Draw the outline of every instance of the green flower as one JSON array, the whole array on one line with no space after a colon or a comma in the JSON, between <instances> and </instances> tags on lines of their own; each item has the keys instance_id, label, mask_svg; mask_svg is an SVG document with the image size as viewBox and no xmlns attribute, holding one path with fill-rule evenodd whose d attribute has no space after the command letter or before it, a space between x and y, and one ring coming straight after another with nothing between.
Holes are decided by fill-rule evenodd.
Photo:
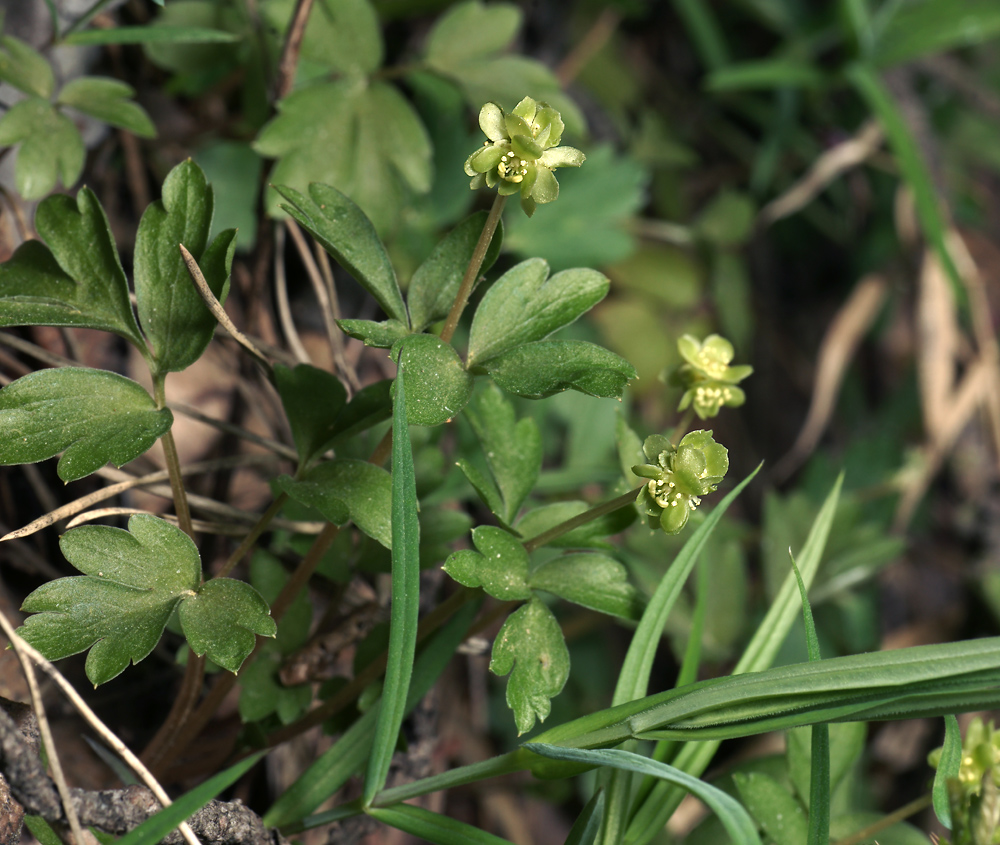
<instances>
[{"instance_id":1,"label":"green flower","mask_svg":"<svg viewBox=\"0 0 1000 845\"><path fill-rule=\"evenodd\" d=\"M728 450L713 440L712 431L699 430L688 433L675 448L663 435L652 435L645 440L643 451L650 463L632 467L633 473L650 481L640 491L637 502L652 528L659 527L669 534L677 534L684 528L692 511L701 503L701 497L715 491L729 469Z\"/></svg>"},{"instance_id":2,"label":"green flower","mask_svg":"<svg viewBox=\"0 0 1000 845\"><path fill-rule=\"evenodd\" d=\"M1000 736L992 722L985 723L977 716L969 723L962 746L962 752L958 778L947 782L948 801L952 819L952 840L941 839L942 845L965 845L969 843L1000 844L1000 827L995 809L1000 797ZM937 748L929 754L929 762L932 767L938 768L943 748Z\"/></svg>"},{"instance_id":3,"label":"green flower","mask_svg":"<svg viewBox=\"0 0 1000 845\"><path fill-rule=\"evenodd\" d=\"M569 146L558 146L564 127L559 111L526 96L508 115L495 103L486 103L480 112L479 123L488 140L466 160L464 170L472 178L471 188L496 187L501 195L520 193L522 209L530 218L537 205L553 201L558 197L559 185L552 171L558 167L568 166L579 167L586 159L581 151Z\"/></svg>"},{"instance_id":4,"label":"green flower","mask_svg":"<svg viewBox=\"0 0 1000 845\"><path fill-rule=\"evenodd\" d=\"M723 405L738 407L745 403L745 392L735 385L753 372L749 365L728 366L734 355L732 344L720 335L712 334L702 342L690 335L684 335L678 341L678 348L685 361L671 376L671 382L686 388L678 409L684 411L691 405L700 419L716 416Z\"/></svg>"}]
</instances>

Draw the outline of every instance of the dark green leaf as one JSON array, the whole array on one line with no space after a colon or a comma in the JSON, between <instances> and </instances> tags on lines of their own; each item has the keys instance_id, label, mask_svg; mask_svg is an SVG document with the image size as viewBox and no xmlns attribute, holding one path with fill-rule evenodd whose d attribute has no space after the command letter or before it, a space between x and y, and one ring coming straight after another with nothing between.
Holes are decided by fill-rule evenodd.
<instances>
[{"instance_id":1,"label":"dark green leaf","mask_svg":"<svg viewBox=\"0 0 1000 845\"><path fill-rule=\"evenodd\" d=\"M410 330L405 324L391 318L380 322L358 319L345 319L337 320L337 324L341 330L351 337L360 340L367 346L379 348L390 348L410 334Z\"/></svg>"},{"instance_id":2,"label":"dark green leaf","mask_svg":"<svg viewBox=\"0 0 1000 845\"><path fill-rule=\"evenodd\" d=\"M243 668L239 675L240 693L238 707L241 719L246 723L262 720L274 713L282 724L288 724L300 717L309 709L313 699L313 690L310 684L287 686L280 682L279 672L285 661L281 654L265 647L260 650L252 662Z\"/></svg>"},{"instance_id":3,"label":"dark green leaf","mask_svg":"<svg viewBox=\"0 0 1000 845\"><path fill-rule=\"evenodd\" d=\"M407 370L407 418L411 425L435 426L448 421L463 409L472 395L473 377L467 372L453 347L433 335L413 335L402 344L399 357L399 365Z\"/></svg>"},{"instance_id":4,"label":"dark green leaf","mask_svg":"<svg viewBox=\"0 0 1000 845\"><path fill-rule=\"evenodd\" d=\"M304 192L314 181L335 187L360 207L381 233L393 227L412 193L426 193L431 183L431 149L426 130L410 103L390 83L348 79L312 84L278 102L278 115L264 127L253 147L262 155L279 159L271 175L271 183ZM270 213L278 213L279 198L271 194L267 199ZM389 315L406 322L405 312L387 309ZM298 203L291 195L283 193L284 198Z\"/></svg>"},{"instance_id":5,"label":"dark green leaf","mask_svg":"<svg viewBox=\"0 0 1000 845\"><path fill-rule=\"evenodd\" d=\"M431 254L414 273L408 289L408 305L414 331L422 331L428 326L446 317L453 303L487 217L487 212L481 211L464 220L439 242ZM504 235L502 223L499 224L484 258L480 271L480 278L493 266L499 254Z\"/></svg>"},{"instance_id":6,"label":"dark green leaf","mask_svg":"<svg viewBox=\"0 0 1000 845\"><path fill-rule=\"evenodd\" d=\"M93 29L72 33L63 40L64 44L81 45L125 44L141 43L148 44L160 43L179 44L212 44L227 43L239 40L239 36L225 31L200 27L188 27L163 25L151 26L124 26L107 29Z\"/></svg>"},{"instance_id":7,"label":"dark green leaf","mask_svg":"<svg viewBox=\"0 0 1000 845\"><path fill-rule=\"evenodd\" d=\"M459 466L478 490L482 487L488 505L493 498L496 507L491 509L506 524L510 525L537 481L541 469L542 457L541 437L537 424L530 418L516 420L513 406L495 385L487 384L473 399L465 415L475 431L494 484L489 484L468 461L460 459Z\"/></svg>"},{"instance_id":8,"label":"dark green leaf","mask_svg":"<svg viewBox=\"0 0 1000 845\"><path fill-rule=\"evenodd\" d=\"M468 588L481 587L490 595L503 601L527 599L531 597L531 590L528 585L528 555L521 543L509 533L500 528L489 526L480 526L472 531L473 542L478 552L466 549L454 552L448 559L442 568L453 578Z\"/></svg>"},{"instance_id":9,"label":"dark green leaf","mask_svg":"<svg viewBox=\"0 0 1000 845\"><path fill-rule=\"evenodd\" d=\"M527 398L539 399L570 388L599 398L619 398L630 379L636 378L636 371L625 359L597 345L582 341L566 341L556 340L531 343L520 346L492 359L484 368L496 383L506 391Z\"/></svg>"},{"instance_id":10,"label":"dark green leaf","mask_svg":"<svg viewBox=\"0 0 1000 845\"><path fill-rule=\"evenodd\" d=\"M153 349L158 374L182 370L198 359L210 341L216 321L195 288L179 250L182 243L198 262L210 288L220 302L225 300L234 245L235 232L223 232L208 246L214 203L213 194L200 168L189 159L172 169L164 182L162 199L150 205L143 214L137 235L135 254L135 287L140 321Z\"/></svg>"},{"instance_id":11,"label":"dark green leaf","mask_svg":"<svg viewBox=\"0 0 1000 845\"><path fill-rule=\"evenodd\" d=\"M369 219L353 201L335 188L321 184L310 184L308 197L289 187L279 186L275 188L291 205L281 206L317 239L320 243L376 300L390 317L405 325L410 325L394 270L383 245Z\"/></svg>"},{"instance_id":12,"label":"dark green leaf","mask_svg":"<svg viewBox=\"0 0 1000 845\"><path fill-rule=\"evenodd\" d=\"M335 436L345 438L367 429L389 418L392 411L391 389L392 381L385 379L364 387L353 397L337 420L335 427Z\"/></svg>"},{"instance_id":13,"label":"dark green leaf","mask_svg":"<svg viewBox=\"0 0 1000 845\"><path fill-rule=\"evenodd\" d=\"M107 371L79 368L40 370L15 381L0 390L0 465L40 462L65 450L57 466L58 475L65 481L76 480L94 472L110 460L119 467L147 451L172 425L172 415L168 409L159 409L144 388L129 379Z\"/></svg>"},{"instance_id":14,"label":"dark green leaf","mask_svg":"<svg viewBox=\"0 0 1000 845\"><path fill-rule=\"evenodd\" d=\"M368 814L379 821L436 845L511 845L510 841L496 836L479 828L453 818L436 813L418 806L401 803L391 807L368 809Z\"/></svg>"},{"instance_id":15,"label":"dark green leaf","mask_svg":"<svg viewBox=\"0 0 1000 845\"><path fill-rule=\"evenodd\" d=\"M603 814L605 793L603 787L599 787L591 797L574 823L564 845L596 845L600 831Z\"/></svg>"},{"instance_id":16,"label":"dark green leaf","mask_svg":"<svg viewBox=\"0 0 1000 845\"><path fill-rule=\"evenodd\" d=\"M116 677L132 662L137 663L149 654L156 645L177 602L197 588L201 577L201 562L195 545L186 534L163 520L147 515L132 515L127 531L105 526L84 526L70 530L60 538L60 546L68 561L85 575L58 579L45 584L27 597L21 609L38 615L27 618L21 635L50 659L57 659L91 649L86 662L87 677L96 685Z\"/></svg>"},{"instance_id":17,"label":"dark green leaf","mask_svg":"<svg viewBox=\"0 0 1000 845\"><path fill-rule=\"evenodd\" d=\"M747 61L720 68L709 74L705 83L708 90L713 92L784 88L819 88L825 83L825 75L813 64L786 58Z\"/></svg>"},{"instance_id":18,"label":"dark green leaf","mask_svg":"<svg viewBox=\"0 0 1000 845\"><path fill-rule=\"evenodd\" d=\"M951 808L948 793L948 781L959 777L963 753L961 732L957 718L953 715L945 715L945 737L941 755L935 774L933 786L933 805L935 814L938 820L945 829L952 830Z\"/></svg>"},{"instance_id":19,"label":"dark green leaf","mask_svg":"<svg viewBox=\"0 0 1000 845\"><path fill-rule=\"evenodd\" d=\"M257 644L255 635L274 637L277 630L276 624L271 617L268 605L256 590L245 582L227 578L217 578L209 581L195 591L195 595L183 597L178 612L183 632L195 654L204 655L223 668L236 673Z\"/></svg>"},{"instance_id":20,"label":"dark green leaf","mask_svg":"<svg viewBox=\"0 0 1000 845\"><path fill-rule=\"evenodd\" d=\"M159 842L169 833L241 777L261 759L265 752L259 752L248 757L219 773L177 799L168 807L162 810L117 840L117 845L154 845Z\"/></svg>"},{"instance_id":21,"label":"dark green leaf","mask_svg":"<svg viewBox=\"0 0 1000 845\"><path fill-rule=\"evenodd\" d=\"M215 192L215 211L211 233L212 238L225 229L236 229L238 233L237 251L247 251L255 245L258 225L257 212L263 165L261 158L254 152L248 142L222 139L213 139L201 145L194 154L194 160L202 169Z\"/></svg>"},{"instance_id":22,"label":"dark green leaf","mask_svg":"<svg viewBox=\"0 0 1000 845\"><path fill-rule=\"evenodd\" d=\"M62 88L57 99L58 104L69 106L111 125L123 128L143 137L155 137L156 133L155 127L146 112L136 103L132 101L135 91L131 86L117 80L93 77L83 77L72 80Z\"/></svg>"},{"instance_id":23,"label":"dark green leaf","mask_svg":"<svg viewBox=\"0 0 1000 845\"><path fill-rule=\"evenodd\" d=\"M365 461L350 459L338 459L317 465L310 470L298 482L288 476L279 476L274 482L275 486L300 503L319 509L328 520L337 525L344 525L349 519L362 531L387 548L391 548L391 476L385 469Z\"/></svg>"},{"instance_id":24,"label":"dark green leaf","mask_svg":"<svg viewBox=\"0 0 1000 845\"><path fill-rule=\"evenodd\" d=\"M597 611L627 619L639 620L643 608L635 589L629 582L626 568L613 558L597 553L576 553L556 558L543 564L531 573L529 584L532 589L547 591L566 600Z\"/></svg>"},{"instance_id":25,"label":"dark green leaf","mask_svg":"<svg viewBox=\"0 0 1000 845\"><path fill-rule=\"evenodd\" d=\"M371 754L365 776L363 795L364 803L368 805L385 784L407 706L414 663L419 610L420 586L418 504L411 443L407 419L409 400L407 394L410 382L410 372L405 362L401 361L395 385L392 431L392 566L391 611L387 662L382 696L377 717Z\"/></svg>"},{"instance_id":26,"label":"dark green leaf","mask_svg":"<svg viewBox=\"0 0 1000 845\"><path fill-rule=\"evenodd\" d=\"M45 58L24 41L9 35L0 37L0 80L8 83L26 94L48 99L52 95L55 82L52 67Z\"/></svg>"},{"instance_id":27,"label":"dark green leaf","mask_svg":"<svg viewBox=\"0 0 1000 845\"><path fill-rule=\"evenodd\" d=\"M58 180L67 188L71 187L79 177L84 165L85 151L82 139L74 123L44 98L30 97L13 105L0 119L0 147L20 144L15 169L15 179L18 192L27 200L40 199L53 190Z\"/></svg>"},{"instance_id":28,"label":"dark green leaf","mask_svg":"<svg viewBox=\"0 0 1000 845\"><path fill-rule=\"evenodd\" d=\"M490 669L495 674L502 676L512 673L507 683L506 700L513 712L519 735L529 731L537 720L544 721L550 713L551 699L560 693L569 675L570 658L561 629L553 614L542 602L534 599L513 613L505 622L494 641Z\"/></svg>"},{"instance_id":29,"label":"dark green leaf","mask_svg":"<svg viewBox=\"0 0 1000 845\"><path fill-rule=\"evenodd\" d=\"M338 419L347 405L347 391L337 377L330 373L307 364L301 364L292 369L277 363L274 368L274 381L287 417L296 449L303 464L314 458L333 437Z\"/></svg>"},{"instance_id":30,"label":"dark green leaf","mask_svg":"<svg viewBox=\"0 0 1000 845\"><path fill-rule=\"evenodd\" d=\"M574 321L605 297L609 287L608 279L597 271L581 268L564 271L549 278L548 264L541 259L530 259L517 265L502 276L485 294L474 315L469 342L468 367L482 366L506 351L530 342L540 340Z\"/></svg>"},{"instance_id":31,"label":"dark green leaf","mask_svg":"<svg viewBox=\"0 0 1000 845\"><path fill-rule=\"evenodd\" d=\"M116 332L129 340L140 350L146 349L131 308L128 285L104 212L92 191L84 187L75 200L65 195L52 196L40 204L36 213L35 227L52 252L34 240L21 246L10 261L0 265L0 325L33 324L79 326Z\"/></svg>"},{"instance_id":32,"label":"dark green leaf","mask_svg":"<svg viewBox=\"0 0 1000 845\"><path fill-rule=\"evenodd\" d=\"M802 845L808 839L808 823L804 809L784 785L764 773L751 772L747 773L737 773L733 776L741 798L746 807L771 841L778 845Z\"/></svg>"}]
</instances>

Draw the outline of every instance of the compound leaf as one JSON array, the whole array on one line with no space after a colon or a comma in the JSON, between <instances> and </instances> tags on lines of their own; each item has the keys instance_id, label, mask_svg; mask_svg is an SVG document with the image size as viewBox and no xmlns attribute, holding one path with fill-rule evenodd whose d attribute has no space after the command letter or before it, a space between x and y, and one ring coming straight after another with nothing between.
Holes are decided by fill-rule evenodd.
<instances>
[{"instance_id":1,"label":"compound leaf","mask_svg":"<svg viewBox=\"0 0 1000 845\"><path fill-rule=\"evenodd\" d=\"M621 563L604 554L580 552L556 558L541 565L531 574L529 582L532 589L543 590L566 600L597 611L627 619L639 620L643 608L635 589L627 580L627 570Z\"/></svg>"},{"instance_id":2,"label":"compound leaf","mask_svg":"<svg viewBox=\"0 0 1000 845\"><path fill-rule=\"evenodd\" d=\"M59 544L68 561L85 575L58 579L42 586L26 598L21 610L37 614L28 618L21 630L22 636L50 659L58 659L90 649L85 668L88 678L96 685L113 679L131 663L137 663L153 650L178 600L198 587L202 568L196 546L186 534L163 520L147 515L132 515L126 530L104 526L82 526L64 533Z\"/></svg>"},{"instance_id":3,"label":"compound leaf","mask_svg":"<svg viewBox=\"0 0 1000 845\"><path fill-rule=\"evenodd\" d=\"M76 182L82 171L85 158L85 148L81 137L74 123L47 100L39 97L30 97L13 105L0 119L0 147L20 144L15 169L15 184L22 197L29 200L40 199L53 190L59 180L67 189Z\"/></svg>"},{"instance_id":4,"label":"compound leaf","mask_svg":"<svg viewBox=\"0 0 1000 845\"><path fill-rule=\"evenodd\" d=\"M215 578L196 590L195 594L184 597L178 611L181 627L192 650L199 655L207 655L210 660L236 674L246 657L254 650L257 635L274 638L278 629L270 615L268 604L258 592L245 582L227 578Z\"/></svg>"},{"instance_id":5,"label":"compound leaf","mask_svg":"<svg viewBox=\"0 0 1000 845\"><path fill-rule=\"evenodd\" d=\"M506 697L508 706L514 711L514 718L520 735L530 730L537 720L544 721L551 711L551 699L560 693L569 675L570 658L561 629L552 613L543 603L533 598L530 602L519 609L507 619L497 636L493 647L490 670L499 677L511 673L507 686Z\"/></svg>"},{"instance_id":6,"label":"compound leaf","mask_svg":"<svg viewBox=\"0 0 1000 845\"><path fill-rule=\"evenodd\" d=\"M178 247L183 244L197 261L213 294L221 301L225 299L235 241L235 231L221 232L209 246L208 239L214 208L213 193L201 169L190 159L172 169L164 182L162 199L151 204L143 214L137 234L135 254L135 287L140 321L153 349L158 374L182 370L198 359L210 341L216 322L192 282Z\"/></svg>"},{"instance_id":7,"label":"compound leaf","mask_svg":"<svg viewBox=\"0 0 1000 845\"><path fill-rule=\"evenodd\" d=\"M310 184L308 197L289 187L279 185L276 189L290 204L281 206L316 238L319 242L376 300L390 317L405 325L409 322L395 273L387 253L370 220L361 209L345 194L329 185Z\"/></svg>"},{"instance_id":8,"label":"compound leaf","mask_svg":"<svg viewBox=\"0 0 1000 845\"><path fill-rule=\"evenodd\" d=\"M144 453L171 427L173 414L167 409L158 409L144 387L122 376L102 370L70 367L37 371L15 381L0 390L0 465L39 462L65 450L57 466L58 477L68 482L91 474L109 461L120 466Z\"/></svg>"},{"instance_id":9,"label":"compound leaf","mask_svg":"<svg viewBox=\"0 0 1000 845\"><path fill-rule=\"evenodd\" d=\"M582 341L556 340L525 344L496 357L484 367L498 385L508 392L527 398L538 399L569 389L600 398L620 398L629 380L636 377L635 368L623 358L597 345Z\"/></svg>"},{"instance_id":10,"label":"compound leaf","mask_svg":"<svg viewBox=\"0 0 1000 845\"><path fill-rule=\"evenodd\" d=\"M82 77L69 82L61 89L57 100L59 104L69 106L111 125L123 128L142 137L155 137L156 133L155 127L148 115L133 99L135 92L132 87L118 80L98 77Z\"/></svg>"},{"instance_id":11,"label":"compound leaf","mask_svg":"<svg viewBox=\"0 0 1000 845\"><path fill-rule=\"evenodd\" d=\"M482 366L503 353L524 344L540 340L577 319L606 296L610 281L602 274L589 268L578 268L561 272L549 278L549 266L544 260L535 258L521 262L503 275L484 296L474 315L469 342L468 367Z\"/></svg>"},{"instance_id":12,"label":"compound leaf","mask_svg":"<svg viewBox=\"0 0 1000 845\"><path fill-rule=\"evenodd\" d=\"M503 601L527 599L531 597L531 590L528 585L528 555L521 543L508 532L493 526L480 526L472 531L473 542L478 552L466 549L454 552L442 567L455 580L467 587L481 587L490 595Z\"/></svg>"}]
</instances>

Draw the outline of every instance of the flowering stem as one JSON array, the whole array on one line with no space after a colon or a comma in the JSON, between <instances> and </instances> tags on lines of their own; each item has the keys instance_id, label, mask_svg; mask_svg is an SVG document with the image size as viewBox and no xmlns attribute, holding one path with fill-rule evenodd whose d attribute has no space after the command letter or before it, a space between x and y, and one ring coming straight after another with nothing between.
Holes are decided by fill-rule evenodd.
<instances>
[{"instance_id":1,"label":"flowering stem","mask_svg":"<svg viewBox=\"0 0 1000 845\"><path fill-rule=\"evenodd\" d=\"M605 515L633 503L645 484L640 486L612 500L599 504L588 510L540 534L526 540L523 544L526 551L531 552L574 529Z\"/></svg>"},{"instance_id":2,"label":"flowering stem","mask_svg":"<svg viewBox=\"0 0 1000 845\"><path fill-rule=\"evenodd\" d=\"M445 342L450 342L477 279L486 254L500 220L507 197L497 194L474 250L452 307L447 317L440 336Z\"/></svg>"}]
</instances>

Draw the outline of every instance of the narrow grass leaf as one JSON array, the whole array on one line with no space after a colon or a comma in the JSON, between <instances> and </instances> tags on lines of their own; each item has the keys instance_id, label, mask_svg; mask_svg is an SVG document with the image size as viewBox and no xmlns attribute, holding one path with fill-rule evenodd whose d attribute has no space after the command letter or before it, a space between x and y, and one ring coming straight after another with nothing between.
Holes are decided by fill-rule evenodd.
<instances>
[{"instance_id":1,"label":"narrow grass leaf","mask_svg":"<svg viewBox=\"0 0 1000 845\"><path fill-rule=\"evenodd\" d=\"M208 28L159 25L160 26L126 26L107 29L94 29L72 33L63 40L64 44L81 45L127 44L138 43L176 43L180 44L207 43L225 43L239 40L239 36L226 31Z\"/></svg>"},{"instance_id":2,"label":"narrow grass leaf","mask_svg":"<svg viewBox=\"0 0 1000 845\"><path fill-rule=\"evenodd\" d=\"M704 802L719 818L734 843L749 845L761 845L755 824L744 808L734 799L721 790L667 764L651 760L641 755L619 750L591 750L571 749L539 743L529 743L525 746L535 753L556 759L599 766L606 766L645 775L650 775L679 786Z\"/></svg>"},{"instance_id":3,"label":"narrow grass leaf","mask_svg":"<svg viewBox=\"0 0 1000 845\"><path fill-rule=\"evenodd\" d=\"M400 366L396 380L392 432L392 598L387 669L372 751L365 777L363 799L366 806L384 786L405 710L414 659L419 607L419 525L417 513L418 506L412 453L407 422L405 387L406 379L405 368Z\"/></svg>"},{"instance_id":4,"label":"narrow grass leaf","mask_svg":"<svg viewBox=\"0 0 1000 845\"><path fill-rule=\"evenodd\" d=\"M473 826L413 805L400 804L393 807L379 808L372 808L368 810L369 815L381 822L437 845L510 845L509 840L503 839Z\"/></svg>"},{"instance_id":5,"label":"narrow grass leaf","mask_svg":"<svg viewBox=\"0 0 1000 845\"><path fill-rule=\"evenodd\" d=\"M941 756L934 779L932 795L935 814L942 826L949 830L953 829L948 794L948 781L958 778L961 764L962 752L962 742L960 729L957 719L954 715L946 715L945 720L945 737Z\"/></svg>"},{"instance_id":6,"label":"narrow grass leaf","mask_svg":"<svg viewBox=\"0 0 1000 845\"><path fill-rule=\"evenodd\" d=\"M266 752L259 752L231 766L179 798L168 807L151 817L117 841L119 845L154 845L159 842L170 832L213 799L225 789L234 783L262 758Z\"/></svg>"},{"instance_id":7,"label":"narrow grass leaf","mask_svg":"<svg viewBox=\"0 0 1000 845\"><path fill-rule=\"evenodd\" d=\"M587 803L574 823L563 845L594 845L600 830L604 804L604 788L598 788Z\"/></svg>"}]
</instances>

